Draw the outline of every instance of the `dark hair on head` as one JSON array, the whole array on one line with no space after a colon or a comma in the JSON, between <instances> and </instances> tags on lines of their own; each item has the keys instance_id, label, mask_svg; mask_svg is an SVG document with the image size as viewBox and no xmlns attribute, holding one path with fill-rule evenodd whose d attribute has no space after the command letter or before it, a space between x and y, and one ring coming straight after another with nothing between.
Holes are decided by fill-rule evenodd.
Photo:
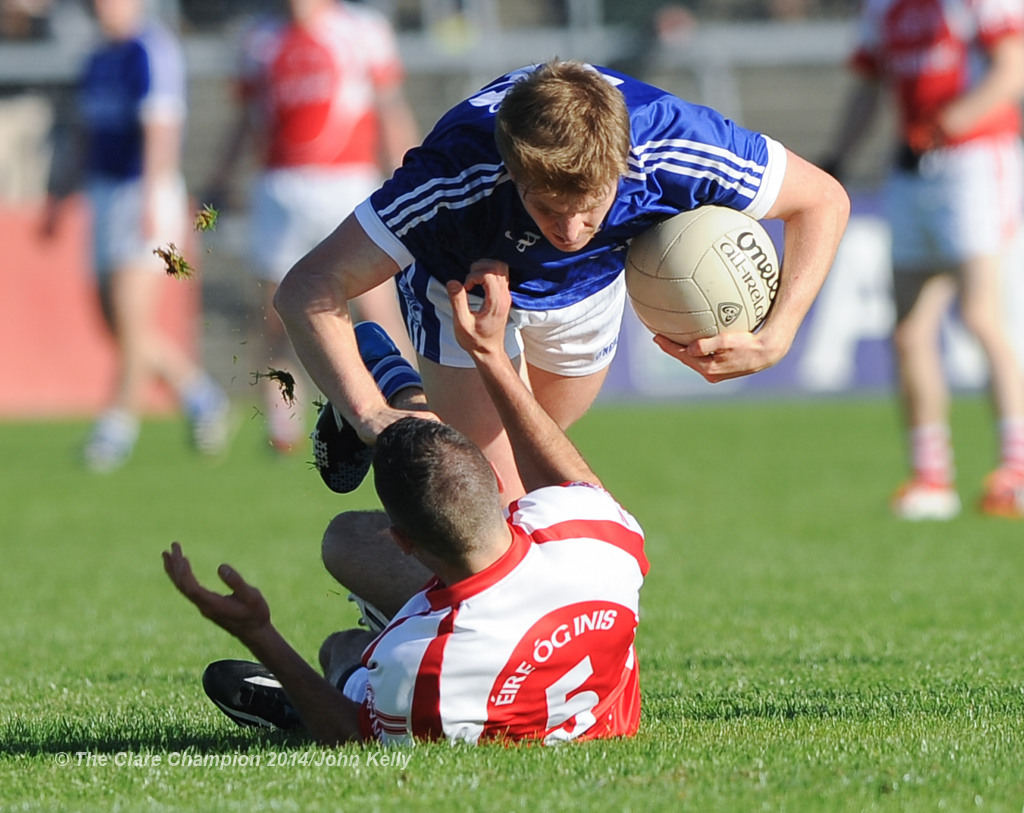
<instances>
[{"instance_id":1,"label":"dark hair on head","mask_svg":"<svg viewBox=\"0 0 1024 813\"><path fill-rule=\"evenodd\" d=\"M499 153L516 182L535 192L585 198L597 196L616 183L627 170L631 138L629 112L622 92L595 69L581 62L553 59L537 68L512 86L497 109L495 136Z\"/></svg>"},{"instance_id":2,"label":"dark hair on head","mask_svg":"<svg viewBox=\"0 0 1024 813\"><path fill-rule=\"evenodd\" d=\"M469 552L486 542L504 520L496 477L488 462L478 447L455 429L440 422L413 417L406 417L390 425L379 434L374 449L373 462L375 490L392 524L425 550L447 563L460 564Z\"/></svg>"}]
</instances>

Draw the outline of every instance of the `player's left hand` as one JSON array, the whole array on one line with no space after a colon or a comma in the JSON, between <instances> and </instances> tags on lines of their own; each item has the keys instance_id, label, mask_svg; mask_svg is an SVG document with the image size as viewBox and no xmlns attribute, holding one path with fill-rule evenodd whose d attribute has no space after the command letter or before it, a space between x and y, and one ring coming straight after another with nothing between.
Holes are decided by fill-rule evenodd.
<instances>
[{"instance_id":1,"label":"player's left hand","mask_svg":"<svg viewBox=\"0 0 1024 813\"><path fill-rule=\"evenodd\" d=\"M228 565L222 564L218 569L218 575L233 592L228 595L218 594L200 585L193 573L189 560L185 557L179 544L173 542L170 551L163 551L164 569L179 591L197 607L201 614L244 642L249 642L259 633L270 626L270 609L259 590L246 582L239 573Z\"/></svg>"},{"instance_id":2,"label":"player's left hand","mask_svg":"<svg viewBox=\"0 0 1024 813\"><path fill-rule=\"evenodd\" d=\"M656 335L653 340L665 352L700 374L711 384L755 373L774 365L785 355L785 350L779 352L765 344L758 334L746 332L735 332L699 339L686 346L680 345L661 335Z\"/></svg>"}]
</instances>

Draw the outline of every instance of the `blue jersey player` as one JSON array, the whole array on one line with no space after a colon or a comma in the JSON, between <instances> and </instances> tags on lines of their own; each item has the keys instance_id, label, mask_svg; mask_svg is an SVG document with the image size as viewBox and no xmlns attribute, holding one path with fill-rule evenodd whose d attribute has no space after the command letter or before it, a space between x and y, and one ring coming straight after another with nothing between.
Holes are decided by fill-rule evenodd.
<instances>
[{"instance_id":1,"label":"blue jersey player","mask_svg":"<svg viewBox=\"0 0 1024 813\"><path fill-rule=\"evenodd\" d=\"M657 336L660 347L713 382L761 371L784 357L832 262L848 216L849 200L839 183L768 136L741 128L721 115L615 71L572 61L555 60L506 74L445 114L421 146L408 152L402 166L318 247L293 267L279 289L276 304L304 366L339 413L367 443L405 412L401 403L388 404L361 362L346 302L385 280L397 276L409 333L415 347L430 409L482 447L504 482L506 501L523 494L507 437L472 362L455 342L447 286L460 287L472 269L507 272L513 300L505 345L543 407L564 429L587 411L601 387L616 346L625 299L623 268L628 241L660 219L707 204L731 207L755 217L785 220L785 251L779 292L767 320L757 333L722 334L683 347Z\"/></svg>"}]
</instances>

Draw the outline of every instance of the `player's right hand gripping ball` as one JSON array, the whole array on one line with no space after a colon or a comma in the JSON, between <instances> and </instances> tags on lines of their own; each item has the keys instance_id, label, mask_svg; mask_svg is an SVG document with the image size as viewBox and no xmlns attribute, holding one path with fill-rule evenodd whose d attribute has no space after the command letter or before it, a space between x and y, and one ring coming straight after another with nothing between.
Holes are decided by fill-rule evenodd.
<instances>
[{"instance_id":1,"label":"player's right hand gripping ball","mask_svg":"<svg viewBox=\"0 0 1024 813\"><path fill-rule=\"evenodd\" d=\"M371 465L373 450L362 442L353 426L340 415L331 404L327 403L322 407L311 435L316 469L327 486L336 493L351 493L362 483Z\"/></svg>"}]
</instances>

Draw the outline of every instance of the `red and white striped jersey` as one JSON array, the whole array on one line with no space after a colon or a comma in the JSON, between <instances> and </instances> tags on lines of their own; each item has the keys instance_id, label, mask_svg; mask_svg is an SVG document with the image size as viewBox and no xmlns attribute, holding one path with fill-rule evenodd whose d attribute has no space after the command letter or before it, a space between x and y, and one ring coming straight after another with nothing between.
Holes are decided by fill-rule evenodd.
<instances>
[{"instance_id":1,"label":"red and white striped jersey","mask_svg":"<svg viewBox=\"0 0 1024 813\"><path fill-rule=\"evenodd\" d=\"M402 744L416 738L476 742L488 739L536 739L548 744L569 740L631 735L638 729L640 709L638 670L634 648L640 588L648 568L640 525L604 490L587 484L574 483L534 490L509 507L508 521L514 538L508 552L486 569L447 588L436 580L411 599L363 655L367 689L361 717L364 738Z\"/></svg>"},{"instance_id":2,"label":"red and white striped jersey","mask_svg":"<svg viewBox=\"0 0 1024 813\"><path fill-rule=\"evenodd\" d=\"M244 102L256 104L261 111L266 139L264 162L270 168L302 166L377 165L379 123L375 105L378 94L399 84L404 76L394 34L385 16L371 8L338 1L321 10L306 26L280 18L263 18L253 25L242 36L242 65L237 87Z\"/></svg>"},{"instance_id":3,"label":"red and white striped jersey","mask_svg":"<svg viewBox=\"0 0 1024 813\"><path fill-rule=\"evenodd\" d=\"M1024 28L1024 4L1019 0L867 0L860 23L859 41L852 59L853 68L867 75L882 78L893 83L900 110L902 127L908 143L913 143L915 130L929 128L942 107L975 86L984 75L987 65L987 53L1002 37L1020 34ZM1020 112L1017 105L1009 103L992 111L973 131L954 139L951 143L961 143L982 136L1000 135L1019 132Z\"/></svg>"}]
</instances>

